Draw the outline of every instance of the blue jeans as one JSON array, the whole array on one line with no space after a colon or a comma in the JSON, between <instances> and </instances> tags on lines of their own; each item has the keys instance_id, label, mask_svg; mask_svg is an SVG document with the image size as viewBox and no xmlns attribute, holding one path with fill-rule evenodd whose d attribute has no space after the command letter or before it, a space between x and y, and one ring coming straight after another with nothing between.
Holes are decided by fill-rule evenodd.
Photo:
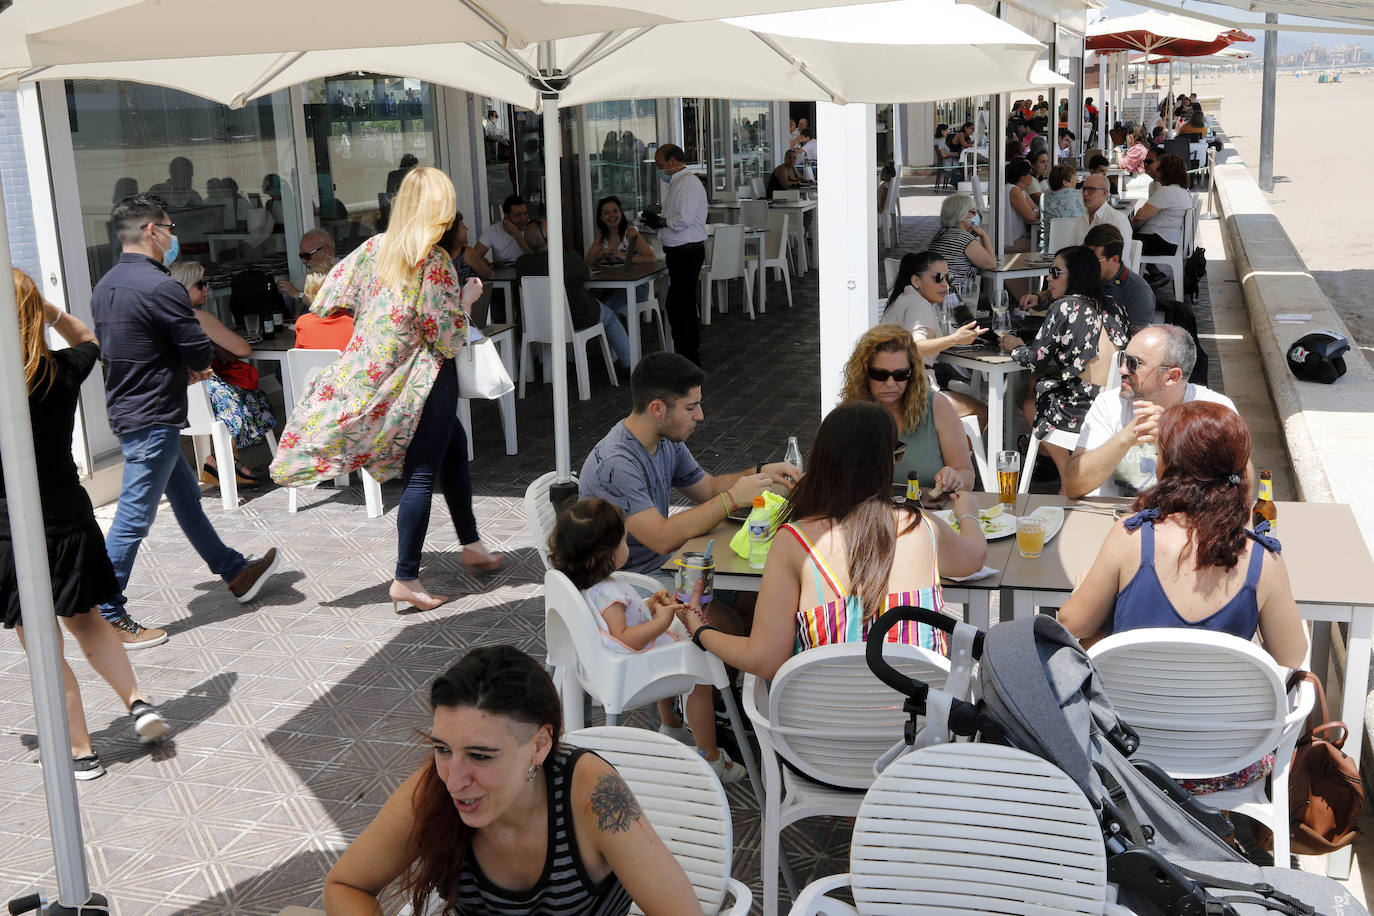
<instances>
[{"instance_id":1,"label":"blue jeans","mask_svg":"<svg viewBox=\"0 0 1374 916\"><path fill-rule=\"evenodd\" d=\"M626 329L614 310L603 302L600 306L600 321L605 329L608 341L617 363L626 367L633 368L628 334Z\"/></svg>"},{"instance_id":2,"label":"blue jeans","mask_svg":"<svg viewBox=\"0 0 1374 916\"><path fill-rule=\"evenodd\" d=\"M101 616L112 621L128 616L123 591L127 585L140 546L153 524L161 497L166 494L178 523L192 545L211 570L228 583L249 564L243 555L228 547L221 541L203 510L197 477L182 455L179 429L168 425L156 425L120 437L124 464L122 488L113 524L106 538L107 553L114 568L121 593L113 602L100 605Z\"/></svg>"},{"instance_id":3,"label":"blue jeans","mask_svg":"<svg viewBox=\"0 0 1374 916\"><path fill-rule=\"evenodd\" d=\"M395 577L401 580L413 580L419 577L422 549L430 518L434 484L438 481L462 545L470 544L480 540L473 511L466 434L456 415L458 392L456 368L452 359L444 362L426 401L403 464L403 491L397 508L398 554Z\"/></svg>"}]
</instances>

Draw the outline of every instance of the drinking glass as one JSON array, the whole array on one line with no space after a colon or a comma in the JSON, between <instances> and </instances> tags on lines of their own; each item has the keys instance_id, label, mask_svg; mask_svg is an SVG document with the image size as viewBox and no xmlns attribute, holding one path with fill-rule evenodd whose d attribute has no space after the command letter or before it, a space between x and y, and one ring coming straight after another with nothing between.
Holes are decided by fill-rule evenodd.
<instances>
[{"instance_id":1,"label":"drinking glass","mask_svg":"<svg viewBox=\"0 0 1374 916\"><path fill-rule=\"evenodd\" d=\"M1021 557L1025 559L1036 559L1040 557L1044 547L1046 531L1044 520L1038 516L1027 515L1018 518L1016 526L1017 547Z\"/></svg>"},{"instance_id":2,"label":"drinking glass","mask_svg":"<svg viewBox=\"0 0 1374 916\"><path fill-rule=\"evenodd\" d=\"M244 314L245 330L245 336L248 341L261 340L261 317L257 314Z\"/></svg>"},{"instance_id":3,"label":"drinking glass","mask_svg":"<svg viewBox=\"0 0 1374 916\"><path fill-rule=\"evenodd\" d=\"M996 462L999 492L999 503L1004 507L1015 505L1019 483L1020 463L1020 452L1013 450L1006 450L997 452Z\"/></svg>"}]
</instances>

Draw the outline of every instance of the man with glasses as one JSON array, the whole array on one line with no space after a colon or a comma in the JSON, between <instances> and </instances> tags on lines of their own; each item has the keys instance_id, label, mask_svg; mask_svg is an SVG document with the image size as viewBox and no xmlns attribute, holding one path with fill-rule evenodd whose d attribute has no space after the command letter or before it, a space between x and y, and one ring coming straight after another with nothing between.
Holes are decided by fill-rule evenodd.
<instances>
[{"instance_id":1,"label":"man with glasses","mask_svg":"<svg viewBox=\"0 0 1374 916\"><path fill-rule=\"evenodd\" d=\"M1133 238L1131 225L1128 217L1109 204L1109 185L1108 176L1095 173L1088 174L1081 189L1085 211L1073 224L1070 244L1083 244L1087 234L1094 226L1105 223L1116 227L1121 235L1124 246L1129 246Z\"/></svg>"},{"instance_id":2,"label":"man with glasses","mask_svg":"<svg viewBox=\"0 0 1374 916\"><path fill-rule=\"evenodd\" d=\"M1133 336L1122 355L1119 390L1105 389L1099 393L1085 417L1078 443L1065 468L1063 484L1070 499L1088 496L1131 496L1154 484L1159 420L1163 410L1193 400L1219 403L1236 410L1230 398L1189 381L1197 356L1197 348L1187 331L1174 325L1151 325Z\"/></svg>"},{"instance_id":3,"label":"man with glasses","mask_svg":"<svg viewBox=\"0 0 1374 916\"><path fill-rule=\"evenodd\" d=\"M1155 295L1149 284L1137 273L1128 269L1123 262L1124 243L1120 233L1115 226L1104 222L1093 227L1084 238L1083 244L1092 249L1099 261L1103 296L1106 301L1114 304L1125 312L1133 331L1154 323L1154 315L1157 304Z\"/></svg>"},{"instance_id":4,"label":"man with glasses","mask_svg":"<svg viewBox=\"0 0 1374 916\"><path fill-rule=\"evenodd\" d=\"M187 290L169 275L180 246L161 199L145 193L124 198L114 208L111 219L123 247L120 259L92 290L92 308L101 349L109 424L121 444L124 461L122 490L105 545L122 593L100 607L101 615L115 627L127 649L151 646L167 641L166 631L142 627L129 616L124 594L141 543L153 524L161 497L165 494L185 535L213 573L219 575L240 604L253 600L277 566L276 548L251 561L222 542L201 507L199 482L181 453L181 429L187 425L187 386L208 379L214 348L195 316Z\"/></svg>"},{"instance_id":5,"label":"man with glasses","mask_svg":"<svg viewBox=\"0 0 1374 916\"><path fill-rule=\"evenodd\" d=\"M333 237L327 230L316 228L308 231L302 236L298 249L298 254L307 274L318 265L327 264L335 259L335 243ZM301 311L300 304L302 292L291 283L289 279L284 278L277 281L277 287L282 294L290 298L293 304L293 314Z\"/></svg>"}]
</instances>

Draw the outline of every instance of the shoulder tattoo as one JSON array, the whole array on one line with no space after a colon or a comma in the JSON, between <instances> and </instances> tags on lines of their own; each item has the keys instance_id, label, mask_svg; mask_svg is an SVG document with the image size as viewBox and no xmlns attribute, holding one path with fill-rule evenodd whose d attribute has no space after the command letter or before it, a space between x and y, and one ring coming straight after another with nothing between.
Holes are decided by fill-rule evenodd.
<instances>
[{"instance_id":1,"label":"shoulder tattoo","mask_svg":"<svg viewBox=\"0 0 1374 916\"><path fill-rule=\"evenodd\" d=\"M602 774L591 792L590 806L597 819L597 827L601 832L616 833L628 831L633 824L642 818L643 812L633 794L623 779L616 772Z\"/></svg>"}]
</instances>

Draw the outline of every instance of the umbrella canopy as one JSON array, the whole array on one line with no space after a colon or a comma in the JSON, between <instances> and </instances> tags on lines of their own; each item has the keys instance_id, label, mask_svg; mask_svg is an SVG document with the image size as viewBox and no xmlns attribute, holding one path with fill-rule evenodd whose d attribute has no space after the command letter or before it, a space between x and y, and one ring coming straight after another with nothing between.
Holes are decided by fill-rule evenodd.
<instances>
[{"instance_id":1,"label":"umbrella canopy","mask_svg":"<svg viewBox=\"0 0 1374 916\"><path fill-rule=\"evenodd\" d=\"M562 62L558 104L563 107L614 99L690 96L787 100L814 99L837 102L911 102L1067 83L1046 68L1031 72L1043 44L977 8L947 0L896 0L889 2L706 22L680 22L559 39L551 43L555 60ZM352 70L397 73L499 98L532 110L541 106L538 47L512 50L484 42L440 42L427 44L159 60L82 62L29 71L28 78L57 79L117 78L170 86L232 106L310 80Z\"/></svg>"},{"instance_id":2,"label":"umbrella canopy","mask_svg":"<svg viewBox=\"0 0 1374 916\"><path fill-rule=\"evenodd\" d=\"M1253 37L1239 30L1184 16L1148 11L1142 14L1126 17L1101 19L1088 26L1085 48L1094 51L1137 51L1171 57L1187 57L1211 55L1237 41L1254 41Z\"/></svg>"}]
</instances>

